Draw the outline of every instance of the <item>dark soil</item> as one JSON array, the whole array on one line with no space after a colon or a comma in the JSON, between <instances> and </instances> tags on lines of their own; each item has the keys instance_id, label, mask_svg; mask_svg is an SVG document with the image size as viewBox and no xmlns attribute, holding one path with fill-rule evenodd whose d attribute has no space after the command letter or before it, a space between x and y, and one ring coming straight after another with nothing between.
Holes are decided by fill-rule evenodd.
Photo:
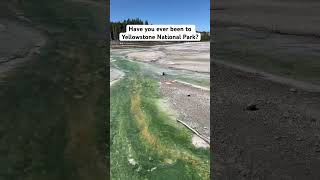
<instances>
[{"instance_id":1,"label":"dark soil","mask_svg":"<svg viewBox=\"0 0 320 180\"><path fill-rule=\"evenodd\" d=\"M31 28L35 28L45 34L48 40L46 45L34 56L9 71L2 74L0 86L0 179L52 180L56 179L65 180L69 179L76 180L107 179L109 170L107 150L108 146L108 113L106 113L108 106L108 89L106 84L109 78L105 68L107 62L105 58L109 51L99 43L104 40L105 18L106 13L104 4L96 1L97 6L92 6L92 2L79 2L59 0L31 0L27 1L13 1L19 4L13 4L6 1L0 1L0 20L12 14L10 20L18 22ZM9 6L18 9L30 22L25 22L18 18L14 12L5 9ZM10 41L12 49L19 48L21 41ZM15 31L19 36L23 36L19 31Z\"/></svg>"},{"instance_id":2,"label":"dark soil","mask_svg":"<svg viewBox=\"0 0 320 180\"><path fill-rule=\"evenodd\" d=\"M261 74L241 71L226 65L212 63L211 68L212 77L211 82L211 136L212 178L220 180L262 179L273 180L315 180L320 179L320 91L309 92L302 87L298 88L265 79ZM243 0L239 1L231 0L215 2L210 15L214 14L212 31L214 35L212 56L213 61L218 60L229 62L262 70L282 76L318 84L320 78L319 71L319 60L320 55L317 45L320 41L318 36L320 24L312 19L319 16L319 11L314 10L320 5L317 1L274 0Z\"/></svg>"},{"instance_id":3,"label":"dark soil","mask_svg":"<svg viewBox=\"0 0 320 180\"><path fill-rule=\"evenodd\" d=\"M212 90L213 98L211 102L211 122L212 170L213 177L219 179L320 179L320 174L319 170L320 162L320 93L311 93L300 90L294 92L290 91L290 87L264 80L263 78L247 73L232 69L223 66L213 65L210 70L215 73L212 79L213 85ZM245 110L249 104L256 104L259 109L252 111Z\"/></svg>"}]
</instances>

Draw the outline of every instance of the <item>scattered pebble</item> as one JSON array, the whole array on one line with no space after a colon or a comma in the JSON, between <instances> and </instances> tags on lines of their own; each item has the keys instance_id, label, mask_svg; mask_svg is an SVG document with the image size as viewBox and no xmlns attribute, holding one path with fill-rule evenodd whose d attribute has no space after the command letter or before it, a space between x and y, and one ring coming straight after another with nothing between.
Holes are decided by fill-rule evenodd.
<instances>
[{"instance_id":1,"label":"scattered pebble","mask_svg":"<svg viewBox=\"0 0 320 180\"><path fill-rule=\"evenodd\" d=\"M29 23L33 22L32 21L24 16L18 16L17 18L22 21Z\"/></svg>"},{"instance_id":2,"label":"scattered pebble","mask_svg":"<svg viewBox=\"0 0 320 180\"><path fill-rule=\"evenodd\" d=\"M282 116L285 118L289 118L289 113L288 112L284 112Z\"/></svg>"},{"instance_id":3,"label":"scattered pebble","mask_svg":"<svg viewBox=\"0 0 320 180\"><path fill-rule=\"evenodd\" d=\"M153 171L157 169L157 167L153 167L150 171L152 172Z\"/></svg>"},{"instance_id":4,"label":"scattered pebble","mask_svg":"<svg viewBox=\"0 0 320 180\"><path fill-rule=\"evenodd\" d=\"M35 54L38 55L42 54L41 53L39 49L38 49L32 52Z\"/></svg>"},{"instance_id":5,"label":"scattered pebble","mask_svg":"<svg viewBox=\"0 0 320 180\"><path fill-rule=\"evenodd\" d=\"M294 88L290 88L289 91L294 93L298 91Z\"/></svg>"},{"instance_id":6,"label":"scattered pebble","mask_svg":"<svg viewBox=\"0 0 320 180\"><path fill-rule=\"evenodd\" d=\"M133 158L129 158L131 159L128 159L129 164L130 164L134 166L138 164Z\"/></svg>"},{"instance_id":7,"label":"scattered pebble","mask_svg":"<svg viewBox=\"0 0 320 180\"><path fill-rule=\"evenodd\" d=\"M274 136L275 141L276 140L280 140L281 138L281 136Z\"/></svg>"},{"instance_id":8,"label":"scattered pebble","mask_svg":"<svg viewBox=\"0 0 320 180\"><path fill-rule=\"evenodd\" d=\"M198 136L197 135L193 135L192 139L192 143L195 147L200 148L209 148L210 146L210 145Z\"/></svg>"},{"instance_id":9,"label":"scattered pebble","mask_svg":"<svg viewBox=\"0 0 320 180\"><path fill-rule=\"evenodd\" d=\"M247 105L246 110L250 111L254 111L259 110L259 107L258 109L257 104L256 104L251 103Z\"/></svg>"}]
</instances>

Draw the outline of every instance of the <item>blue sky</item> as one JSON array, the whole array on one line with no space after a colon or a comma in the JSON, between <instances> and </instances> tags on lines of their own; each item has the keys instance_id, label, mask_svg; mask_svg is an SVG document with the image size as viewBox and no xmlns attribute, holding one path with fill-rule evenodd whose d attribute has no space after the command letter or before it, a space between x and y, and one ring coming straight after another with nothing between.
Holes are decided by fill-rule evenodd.
<instances>
[{"instance_id":1,"label":"blue sky","mask_svg":"<svg viewBox=\"0 0 320 180\"><path fill-rule=\"evenodd\" d=\"M121 21L130 18L139 18L143 20L147 20L153 24L195 24L198 31L210 31L210 0L110 0L110 15L111 21Z\"/></svg>"}]
</instances>

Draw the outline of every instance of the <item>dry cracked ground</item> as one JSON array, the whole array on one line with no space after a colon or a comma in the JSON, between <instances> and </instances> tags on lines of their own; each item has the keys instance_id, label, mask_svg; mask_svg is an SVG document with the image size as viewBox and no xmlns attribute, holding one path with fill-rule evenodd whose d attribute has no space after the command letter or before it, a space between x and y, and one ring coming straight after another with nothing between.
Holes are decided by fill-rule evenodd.
<instances>
[{"instance_id":1,"label":"dry cracked ground","mask_svg":"<svg viewBox=\"0 0 320 180\"><path fill-rule=\"evenodd\" d=\"M211 136L212 178L217 179L265 179L269 180L320 179L320 111L319 70L320 46L319 31L320 25L317 20L319 13L318 9L320 2L311 0L307 1L283 0L278 1L246 0L239 1L228 0L224 1L215 1L210 14L214 14L212 28L214 36L211 44L213 48L211 70L212 74L211 81L212 91L211 112Z\"/></svg>"}]
</instances>

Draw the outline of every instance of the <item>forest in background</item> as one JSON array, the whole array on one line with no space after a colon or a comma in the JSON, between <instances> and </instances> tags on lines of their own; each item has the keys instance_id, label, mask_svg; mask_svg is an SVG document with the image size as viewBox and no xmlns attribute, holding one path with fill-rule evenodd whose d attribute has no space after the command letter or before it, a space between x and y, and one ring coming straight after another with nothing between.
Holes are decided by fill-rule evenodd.
<instances>
[{"instance_id":1,"label":"forest in background","mask_svg":"<svg viewBox=\"0 0 320 180\"><path fill-rule=\"evenodd\" d=\"M126 25L135 25L133 24L142 25L149 25L149 23L148 21L144 21L138 18L130 19L129 17L129 19L122 21L110 22L110 39L113 41L118 41L119 39L119 34L122 32L126 32ZM197 32L201 33L201 41L209 41L210 39L210 33L208 32L203 31L199 31Z\"/></svg>"}]
</instances>

